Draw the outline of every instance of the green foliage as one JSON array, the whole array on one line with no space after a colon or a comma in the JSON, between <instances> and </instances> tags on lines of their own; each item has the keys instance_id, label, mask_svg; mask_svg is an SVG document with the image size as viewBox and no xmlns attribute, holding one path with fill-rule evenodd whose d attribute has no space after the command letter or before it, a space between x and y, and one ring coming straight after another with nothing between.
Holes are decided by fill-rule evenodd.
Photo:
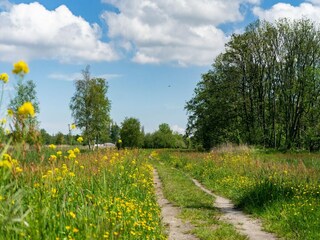
<instances>
[{"instance_id":1,"label":"green foliage","mask_svg":"<svg viewBox=\"0 0 320 240\"><path fill-rule=\"evenodd\" d=\"M168 124L164 123L162 123L161 125L160 123L158 130L153 133L146 134L144 137L144 147L147 148L186 148L186 145L184 141L183 136L177 133L173 133Z\"/></svg>"},{"instance_id":2,"label":"green foliage","mask_svg":"<svg viewBox=\"0 0 320 240\"><path fill-rule=\"evenodd\" d=\"M40 129L41 140L43 144L49 145L50 143L54 142L53 139L53 137L44 129Z\"/></svg>"},{"instance_id":3,"label":"green foliage","mask_svg":"<svg viewBox=\"0 0 320 240\"><path fill-rule=\"evenodd\" d=\"M31 80L24 82L22 78L20 78L16 87L15 88L16 92L14 97L10 101L8 108L16 112L17 112L20 106L27 102L31 102L33 106L36 115L33 117L29 117L23 120L23 124L21 124L21 119L16 118L13 123L12 132L10 136L13 138L13 142L18 143L23 140L32 145L40 143L40 134L38 131L38 127L39 123L37 119L37 115L40 111L39 106L39 102L37 98L36 88L36 84ZM27 136L23 137L24 133L22 132L28 132ZM20 128L23 126L24 129Z\"/></svg>"},{"instance_id":4,"label":"green foliage","mask_svg":"<svg viewBox=\"0 0 320 240\"><path fill-rule=\"evenodd\" d=\"M23 200L24 194L22 188L19 188L17 182L13 177L10 172L10 170L4 167L0 167L0 220L0 239L12 239L12 236L22 231L22 229L29 226L25 218L26 218L28 212L23 205Z\"/></svg>"},{"instance_id":5,"label":"green foliage","mask_svg":"<svg viewBox=\"0 0 320 240\"><path fill-rule=\"evenodd\" d=\"M155 198L152 171L152 167L148 162L147 156L138 151L120 151L90 152L90 154L79 154L79 149L64 151L54 161L52 156L57 150L49 149L51 161L45 161L37 162L37 165L26 165L20 175L14 172L10 173L10 169L0 167L0 240L15 239L137 239L165 239L161 222L160 211ZM6 171L7 175L3 177L2 172Z\"/></svg>"},{"instance_id":6,"label":"green foliage","mask_svg":"<svg viewBox=\"0 0 320 240\"><path fill-rule=\"evenodd\" d=\"M184 173L176 169L173 169L168 163L168 158L173 157L162 152L159 159L154 160L153 163L157 169L163 185L163 190L166 197L169 201L180 207L181 211L182 211L180 216L185 220L194 224L194 228L192 232L201 239L206 240L231 239L238 240L243 239L241 240L247 239L246 237L241 235L235 230L233 226L217 220L219 214L213 206L213 197L205 193L197 187L195 185L190 178Z\"/></svg>"},{"instance_id":7,"label":"green foliage","mask_svg":"<svg viewBox=\"0 0 320 240\"><path fill-rule=\"evenodd\" d=\"M15 86L16 94L11 100L9 104L9 109L11 109L15 111L26 102L31 102L34 108L35 112L35 113L39 113L40 109L39 108L39 102L37 98L36 88L36 84L31 80L29 80L24 83L23 81L19 81L16 87Z\"/></svg>"},{"instance_id":8,"label":"green foliage","mask_svg":"<svg viewBox=\"0 0 320 240\"><path fill-rule=\"evenodd\" d=\"M319 64L320 52L320 32L314 23L305 19L294 21L283 19L273 24L262 21L258 21L248 26L243 34L233 34L224 51L215 61L212 70L202 76L202 79L195 90L195 96L185 105L189 115L187 134L207 149L224 142L245 143L284 149L297 148L308 148L312 150L319 149L319 120L320 112L319 108L320 78Z\"/></svg>"},{"instance_id":9,"label":"green foliage","mask_svg":"<svg viewBox=\"0 0 320 240\"><path fill-rule=\"evenodd\" d=\"M112 123L111 127L110 128L110 138L112 143L117 143L117 142L120 138L120 128L116 123Z\"/></svg>"},{"instance_id":10,"label":"green foliage","mask_svg":"<svg viewBox=\"0 0 320 240\"><path fill-rule=\"evenodd\" d=\"M237 206L254 215L262 218L264 226L268 231L272 231L277 233L279 237L284 237L284 239L318 239L320 236L320 228L318 222L320 215L320 189L319 182L320 168L319 161L314 161L319 158L319 154L292 153L271 153L265 154L248 149L234 149L230 148L225 150L218 149L210 153L186 153L162 152L158 155L165 163L195 177L213 191L232 199Z\"/></svg>"},{"instance_id":11,"label":"green foliage","mask_svg":"<svg viewBox=\"0 0 320 240\"><path fill-rule=\"evenodd\" d=\"M60 145L64 144L65 142L65 138L63 133L59 132L55 135L55 144Z\"/></svg>"},{"instance_id":12,"label":"green foliage","mask_svg":"<svg viewBox=\"0 0 320 240\"><path fill-rule=\"evenodd\" d=\"M89 69L88 65L85 70L82 71L83 79L78 80L77 79L75 83L76 91L70 102L70 108L72 112L72 115L78 128L82 129L84 138L88 141L89 147L90 149L94 143L100 143L102 138L107 139L106 135L108 134L110 121L110 116L109 116L111 104L106 95L107 94L108 86L105 79L99 78L91 78Z\"/></svg>"},{"instance_id":13,"label":"green foliage","mask_svg":"<svg viewBox=\"0 0 320 240\"><path fill-rule=\"evenodd\" d=\"M126 119L122 122L121 127L120 134L123 146L124 147L132 147L130 148L137 147L141 147L143 143L143 136L141 128L141 125L139 120L135 118L124 118Z\"/></svg>"}]
</instances>

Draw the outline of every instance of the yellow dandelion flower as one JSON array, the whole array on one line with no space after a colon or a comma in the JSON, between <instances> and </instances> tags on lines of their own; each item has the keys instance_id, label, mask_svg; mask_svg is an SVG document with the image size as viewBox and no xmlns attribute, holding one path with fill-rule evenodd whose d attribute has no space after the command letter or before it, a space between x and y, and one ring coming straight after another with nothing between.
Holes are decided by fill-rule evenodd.
<instances>
[{"instance_id":1,"label":"yellow dandelion flower","mask_svg":"<svg viewBox=\"0 0 320 240\"><path fill-rule=\"evenodd\" d=\"M62 181L64 179L60 176L59 175L56 179L56 181Z\"/></svg>"},{"instance_id":2,"label":"yellow dandelion flower","mask_svg":"<svg viewBox=\"0 0 320 240\"><path fill-rule=\"evenodd\" d=\"M118 143L121 144L122 142L121 138L120 140L119 138Z\"/></svg>"},{"instance_id":3,"label":"yellow dandelion flower","mask_svg":"<svg viewBox=\"0 0 320 240\"><path fill-rule=\"evenodd\" d=\"M70 230L72 228L70 226L66 226L65 228L66 230Z\"/></svg>"},{"instance_id":4,"label":"yellow dandelion flower","mask_svg":"<svg viewBox=\"0 0 320 240\"><path fill-rule=\"evenodd\" d=\"M79 229L75 228L73 228L73 232L75 233L79 232Z\"/></svg>"},{"instance_id":5,"label":"yellow dandelion flower","mask_svg":"<svg viewBox=\"0 0 320 240\"><path fill-rule=\"evenodd\" d=\"M7 73L1 73L0 76L0 80L4 82L5 83L7 83L9 79L9 77Z\"/></svg>"},{"instance_id":6,"label":"yellow dandelion flower","mask_svg":"<svg viewBox=\"0 0 320 240\"><path fill-rule=\"evenodd\" d=\"M76 218L76 214L74 212L70 211L69 214L71 217L75 219Z\"/></svg>"},{"instance_id":7,"label":"yellow dandelion flower","mask_svg":"<svg viewBox=\"0 0 320 240\"><path fill-rule=\"evenodd\" d=\"M35 114L35 111L33 106L31 102L25 102L23 105L18 108L18 114L24 116L30 115L32 118Z\"/></svg>"},{"instance_id":8,"label":"yellow dandelion flower","mask_svg":"<svg viewBox=\"0 0 320 240\"><path fill-rule=\"evenodd\" d=\"M61 156L62 155L62 151L57 151L57 154L56 152L57 156Z\"/></svg>"},{"instance_id":9,"label":"yellow dandelion flower","mask_svg":"<svg viewBox=\"0 0 320 240\"><path fill-rule=\"evenodd\" d=\"M51 191L52 195L56 195L57 193L57 189L56 188L52 188Z\"/></svg>"},{"instance_id":10,"label":"yellow dandelion flower","mask_svg":"<svg viewBox=\"0 0 320 240\"><path fill-rule=\"evenodd\" d=\"M81 136L77 138L77 140L80 144L81 143L83 142L83 138Z\"/></svg>"},{"instance_id":11,"label":"yellow dandelion flower","mask_svg":"<svg viewBox=\"0 0 320 240\"><path fill-rule=\"evenodd\" d=\"M12 168L12 164L7 160L4 160L0 161L0 167L6 167L10 169Z\"/></svg>"},{"instance_id":12,"label":"yellow dandelion flower","mask_svg":"<svg viewBox=\"0 0 320 240\"><path fill-rule=\"evenodd\" d=\"M71 128L70 126L71 130L72 130L76 129L76 125L75 124L71 124Z\"/></svg>"},{"instance_id":13,"label":"yellow dandelion flower","mask_svg":"<svg viewBox=\"0 0 320 240\"><path fill-rule=\"evenodd\" d=\"M5 134L8 135L12 132L8 129L5 129Z\"/></svg>"},{"instance_id":14,"label":"yellow dandelion flower","mask_svg":"<svg viewBox=\"0 0 320 240\"><path fill-rule=\"evenodd\" d=\"M50 144L49 147L51 149L56 149L56 146L54 144Z\"/></svg>"},{"instance_id":15,"label":"yellow dandelion flower","mask_svg":"<svg viewBox=\"0 0 320 240\"><path fill-rule=\"evenodd\" d=\"M12 71L13 74L22 75L27 74L29 72L29 68L26 62L25 62L21 60L17 62L12 66L14 67Z\"/></svg>"},{"instance_id":16,"label":"yellow dandelion flower","mask_svg":"<svg viewBox=\"0 0 320 240\"><path fill-rule=\"evenodd\" d=\"M75 148L74 150L73 148L73 152L76 154L80 153L80 149L79 148Z\"/></svg>"},{"instance_id":17,"label":"yellow dandelion flower","mask_svg":"<svg viewBox=\"0 0 320 240\"><path fill-rule=\"evenodd\" d=\"M6 153L5 154L4 153L2 157L4 161L5 160L11 161L12 159L10 155Z\"/></svg>"},{"instance_id":18,"label":"yellow dandelion flower","mask_svg":"<svg viewBox=\"0 0 320 240\"><path fill-rule=\"evenodd\" d=\"M20 173L24 171L23 170L21 167L16 167L15 170L16 173Z\"/></svg>"},{"instance_id":19,"label":"yellow dandelion flower","mask_svg":"<svg viewBox=\"0 0 320 240\"><path fill-rule=\"evenodd\" d=\"M12 159L11 162L14 166L18 166L19 164L18 160L14 159Z\"/></svg>"},{"instance_id":20,"label":"yellow dandelion flower","mask_svg":"<svg viewBox=\"0 0 320 240\"><path fill-rule=\"evenodd\" d=\"M52 162L56 161L57 160L57 156L55 155L50 155L49 161Z\"/></svg>"},{"instance_id":21,"label":"yellow dandelion flower","mask_svg":"<svg viewBox=\"0 0 320 240\"><path fill-rule=\"evenodd\" d=\"M68 158L71 160L76 158L76 156L73 150L69 150L68 152L69 154Z\"/></svg>"}]
</instances>

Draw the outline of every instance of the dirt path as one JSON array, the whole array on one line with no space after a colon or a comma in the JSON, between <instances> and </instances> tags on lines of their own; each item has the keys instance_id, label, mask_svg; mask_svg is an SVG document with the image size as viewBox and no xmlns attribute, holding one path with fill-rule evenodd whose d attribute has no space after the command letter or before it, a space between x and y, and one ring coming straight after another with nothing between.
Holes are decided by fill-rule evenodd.
<instances>
[{"instance_id":1,"label":"dirt path","mask_svg":"<svg viewBox=\"0 0 320 240\"><path fill-rule=\"evenodd\" d=\"M202 185L196 180L192 179L196 186L197 186L205 192L215 197L216 199L215 203L215 207L220 210L223 214L220 219L229 223L233 224L239 232L246 235L251 240L273 240L278 239L270 233L264 232L262 229L261 224L258 220L252 219L239 210L235 209L234 205L232 204L230 200L216 195Z\"/></svg>"},{"instance_id":2,"label":"dirt path","mask_svg":"<svg viewBox=\"0 0 320 240\"><path fill-rule=\"evenodd\" d=\"M199 240L196 237L188 233L192 229L192 225L187 223L181 222L183 221L176 216L178 216L180 212L180 208L174 206L165 198L162 190L162 186L161 181L159 177L158 173L154 168L154 183L156 191L158 205L161 207L161 213L163 220L164 223L168 229L168 232L167 232L169 240Z\"/></svg>"}]
</instances>

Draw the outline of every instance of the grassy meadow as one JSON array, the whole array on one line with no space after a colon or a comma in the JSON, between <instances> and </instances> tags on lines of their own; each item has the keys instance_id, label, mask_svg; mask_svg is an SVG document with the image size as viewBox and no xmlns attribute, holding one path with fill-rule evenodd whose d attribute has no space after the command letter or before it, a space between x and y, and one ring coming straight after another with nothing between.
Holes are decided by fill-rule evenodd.
<instances>
[{"instance_id":1,"label":"grassy meadow","mask_svg":"<svg viewBox=\"0 0 320 240\"><path fill-rule=\"evenodd\" d=\"M132 239L165 239L161 222L160 211L155 198L152 173L153 167L147 162L148 156L137 150L125 151L118 151L110 150L80 154L78 147L64 152L48 149L50 157L36 164L20 164L9 155L3 155L8 160L2 160L0 163L8 165L0 167L0 239Z\"/></svg>"},{"instance_id":2,"label":"grassy meadow","mask_svg":"<svg viewBox=\"0 0 320 240\"><path fill-rule=\"evenodd\" d=\"M181 170L204 183L208 188L222 195L232 199L237 206L254 215L263 219L265 229L277 233L277 235L286 239L320 239L320 227L319 223L320 217L320 155L307 153L269 153L244 147L243 149L227 149L223 150L219 149L208 153L190 153L159 151L159 160Z\"/></svg>"},{"instance_id":3,"label":"grassy meadow","mask_svg":"<svg viewBox=\"0 0 320 240\"><path fill-rule=\"evenodd\" d=\"M0 164L0 239L166 239L164 228L161 222L160 209L156 202L152 176L153 166L157 168L164 185L164 190L167 198L182 209L181 217L195 224L194 233L202 239L246 239L234 231L233 227L217 221L219 214L212 206L212 197L206 195L194 186L189 177L197 178L210 189L217 193L232 199L241 209L262 219L264 228L286 239L318 239L320 235L319 219L320 215L320 185L319 181L320 171L319 153L289 153L269 152L247 148L218 149L208 153L161 150L154 151L144 150L104 150L82 153L76 146L69 150L57 150L52 144L36 162L26 159L20 162L15 159L14 152L3 155ZM29 152L28 158L37 156Z\"/></svg>"},{"instance_id":4,"label":"grassy meadow","mask_svg":"<svg viewBox=\"0 0 320 240\"><path fill-rule=\"evenodd\" d=\"M81 150L79 146L57 149L55 145L42 146L35 119L36 109L31 102L25 102L13 109L7 109L7 116L0 121L0 240L23 239L45 239L60 240L83 239L152 239L157 240L166 239L165 229L161 221L160 209L157 205L153 181L153 167L156 167L162 180L166 197L181 209L181 217L193 223L195 227L192 231L201 239L246 239L246 237L238 234L232 226L219 221L219 213L213 206L213 198L205 194L191 183L190 176L199 180L208 188L217 193L232 199L238 207L251 214L262 219L265 229L272 232L285 239L320 239L320 153L282 153L255 149L244 146L240 147L221 147L207 153L171 150L122 150L106 149L97 151ZM14 64L13 73L22 81L24 74L29 72L27 64L22 61ZM8 81L8 74L2 72L0 79L5 85ZM10 129L4 129L8 118ZM84 139L79 135L77 142L82 143ZM165 124L161 127L168 130L170 126ZM77 127L72 123L70 133L72 129Z\"/></svg>"}]
</instances>

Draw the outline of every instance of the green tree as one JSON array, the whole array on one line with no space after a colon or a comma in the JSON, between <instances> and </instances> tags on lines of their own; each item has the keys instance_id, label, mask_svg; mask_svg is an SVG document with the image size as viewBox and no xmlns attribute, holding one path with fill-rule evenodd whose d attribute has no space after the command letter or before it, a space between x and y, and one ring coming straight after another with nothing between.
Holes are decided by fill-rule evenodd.
<instances>
[{"instance_id":1,"label":"green tree","mask_svg":"<svg viewBox=\"0 0 320 240\"><path fill-rule=\"evenodd\" d=\"M154 134L152 133L146 133L144 137L143 147L146 148L155 148L154 139Z\"/></svg>"},{"instance_id":2,"label":"green tree","mask_svg":"<svg viewBox=\"0 0 320 240\"><path fill-rule=\"evenodd\" d=\"M41 129L40 131L41 139L42 143L47 145L53 143L54 143L54 139L45 129Z\"/></svg>"},{"instance_id":3,"label":"green tree","mask_svg":"<svg viewBox=\"0 0 320 240\"><path fill-rule=\"evenodd\" d=\"M60 145L64 144L65 142L65 137L63 133L59 132L55 135L55 144Z\"/></svg>"},{"instance_id":4,"label":"green tree","mask_svg":"<svg viewBox=\"0 0 320 240\"><path fill-rule=\"evenodd\" d=\"M34 108L35 113L35 117L29 117L23 120L23 124L24 128L23 130L18 127L21 123L21 119L15 119L15 122L13 123L15 126L11 135L14 142L21 142L22 135L26 135L24 141L30 144L34 144L38 145L41 140L40 133L38 129L39 123L37 119L37 115L40 111L39 106L39 102L37 98L36 85L32 80L27 80L29 81L24 82L22 78L20 78L16 87L15 85L16 92L15 96L10 100L8 108L16 112L17 112L20 106L27 102L31 102Z\"/></svg>"},{"instance_id":5,"label":"green tree","mask_svg":"<svg viewBox=\"0 0 320 240\"><path fill-rule=\"evenodd\" d=\"M39 113L39 102L37 98L36 85L32 80L29 80L24 83L23 81L19 81L19 82L15 88L16 88L16 94L11 100L9 104L9 108L15 111L19 110L17 109L26 102L31 102L34 108L36 114ZM37 118L31 118L34 120Z\"/></svg>"},{"instance_id":6,"label":"green tree","mask_svg":"<svg viewBox=\"0 0 320 240\"><path fill-rule=\"evenodd\" d=\"M115 144L120 138L120 128L116 123L112 123L110 129L110 136L111 142Z\"/></svg>"},{"instance_id":7,"label":"green tree","mask_svg":"<svg viewBox=\"0 0 320 240\"><path fill-rule=\"evenodd\" d=\"M154 146L157 148L173 148L174 146L174 137L169 125L165 123L161 123L163 124L160 124L158 130L153 134Z\"/></svg>"},{"instance_id":8,"label":"green tree","mask_svg":"<svg viewBox=\"0 0 320 240\"><path fill-rule=\"evenodd\" d=\"M90 75L90 70L88 65L82 72L83 78L75 81L76 92L72 98L70 103L70 107L75 123L82 131L83 135L85 139L88 143L91 149L94 143L100 143L101 138L105 136L109 131L110 117L110 109L111 105L106 95L107 94L108 86L106 80L102 78L92 78Z\"/></svg>"},{"instance_id":9,"label":"green tree","mask_svg":"<svg viewBox=\"0 0 320 240\"><path fill-rule=\"evenodd\" d=\"M319 26L307 19L292 21L283 18L275 23L260 21L250 24L242 34L233 34L226 46L225 52L218 56L213 65L213 69L203 75L202 79L195 90L195 96L185 105L189 116L188 121L187 134L207 149L223 142L241 142L271 147L288 149L294 147L314 148L318 144L320 137L319 131L320 103L319 95L320 91L320 35Z\"/></svg>"},{"instance_id":10,"label":"green tree","mask_svg":"<svg viewBox=\"0 0 320 240\"><path fill-rule=\"evenodd\" d=\"M137 147L141 147L143 143L143 136L141 128L141 125L139 120L135 118L124 118L126 119L122 122L121 127L120 134L123 146L126 147L132 147L130 148Z\"/></svg>"},{"instance_id":11,"label":"green tree","mask_svg":"<svg viewBox=\"0 0 320 240\"><path fill-rule=\"evenodd\" d=\"M158 130L152 133L148 133L144 135L144 142L143 147L146 148L187 148L186 144L182 135L178 133L173 133L173 132L170 127L167 123L163 123L159 125Z\"/></svg>"}]
</instances>

